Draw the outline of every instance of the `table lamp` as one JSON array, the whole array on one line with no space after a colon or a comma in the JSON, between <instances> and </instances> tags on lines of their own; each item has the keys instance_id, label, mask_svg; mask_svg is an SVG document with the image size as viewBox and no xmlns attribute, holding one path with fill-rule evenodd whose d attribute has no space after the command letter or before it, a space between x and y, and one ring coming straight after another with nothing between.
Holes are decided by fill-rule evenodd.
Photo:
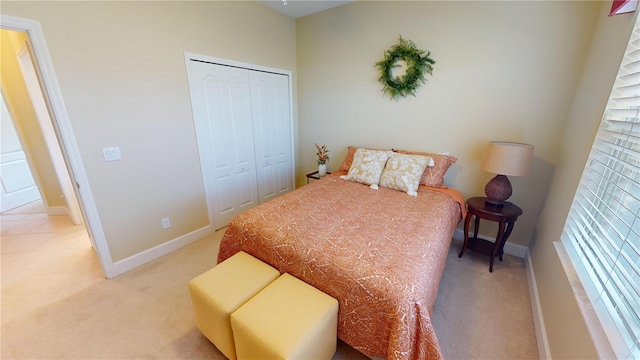
<instances>
[{"instance_id":1,"label":"table lamp","mask_svg":"<svg viewBox=\"0 0 640 360\"><path fill-rule=\"evenodd\" d=\"M529 174L534 150L534 145L511 142L494 141L490 142L481 167L482 170L497 174L493 179L488 182L485 188L485 193L487 198L486 202L490 205L500 207L505 205L507 200L512 194L512 186L507 176L524 176Z\"/></svg>"}]
</instances>

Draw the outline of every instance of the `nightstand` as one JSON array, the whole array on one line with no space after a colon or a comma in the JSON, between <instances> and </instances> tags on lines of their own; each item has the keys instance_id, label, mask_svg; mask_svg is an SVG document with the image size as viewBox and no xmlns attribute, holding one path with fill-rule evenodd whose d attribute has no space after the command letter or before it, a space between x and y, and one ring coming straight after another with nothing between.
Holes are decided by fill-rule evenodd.
<instances>
[{"instance_id":1,"label":"nightstand","mask_svg":"<svg viewBox=\"0 0 640 360\"><path fill-rule=\"evenodd\" d=\"M317 174L320 172L316 171L311 173L310 173L306 175L307 180L307 184L309 184L311 178L312 179L318 180L322 178ZM327 175L331 174L331 172L327 172Z\"/></svg>"},{"instance_id":2,"label":"nightstand","mask_svg":"<svg viewBox=\"0 0 640 360\"><path fill-rule=\"evenodd\" d=\"M519 207L511 203L507 203L502 206L495 206L486 202L486 197L475 197L467 200L468 211L464 223L464 243L462 248L458 257L461 258L467 248L476 252L490 256L490 261L489 272L493 271L494 258L498 256L501 262L502 260L504 245L513 230L514 224L517 219L523 212ZM498 234L494 243L483 239L478 238L479 223L481 219L498 222L499 226ZM469 238L469 227L472 217L475 217L473 238Z\"/></svg>"}]
</instances>

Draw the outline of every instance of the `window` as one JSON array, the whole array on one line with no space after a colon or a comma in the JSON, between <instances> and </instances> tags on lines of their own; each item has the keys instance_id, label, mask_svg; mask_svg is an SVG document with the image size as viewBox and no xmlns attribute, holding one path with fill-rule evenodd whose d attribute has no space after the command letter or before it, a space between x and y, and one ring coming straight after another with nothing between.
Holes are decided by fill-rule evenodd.
<instances>
[{"instance_id":1,"label":"window","mask_svg":"<svg viewBox=\"0 0 640 360\"><path fill-rule=\"evenodd\" d=\"M638 17L615 82L600 126L579 185L562 235L562 239L597 315L618 359L640 359L640 17Z\"/></svg>"}]
</instances>

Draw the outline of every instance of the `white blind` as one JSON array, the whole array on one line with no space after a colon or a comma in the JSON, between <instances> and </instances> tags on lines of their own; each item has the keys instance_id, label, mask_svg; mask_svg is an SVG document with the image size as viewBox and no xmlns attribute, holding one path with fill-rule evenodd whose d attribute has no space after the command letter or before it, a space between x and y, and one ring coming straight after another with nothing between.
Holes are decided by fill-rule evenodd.
<instances>
[{"instance_id":1,"label":"white blind","mask_svg":"<svg viewBox=\"0 0 640 360\"><path fill-rule=\"evenodd\" d=\"M568 249L577 272L618 358L623 359L640 359L640 17L638 17L615 82L598 132L573 202L561 239Z\"/></svg>"}]
</instances>

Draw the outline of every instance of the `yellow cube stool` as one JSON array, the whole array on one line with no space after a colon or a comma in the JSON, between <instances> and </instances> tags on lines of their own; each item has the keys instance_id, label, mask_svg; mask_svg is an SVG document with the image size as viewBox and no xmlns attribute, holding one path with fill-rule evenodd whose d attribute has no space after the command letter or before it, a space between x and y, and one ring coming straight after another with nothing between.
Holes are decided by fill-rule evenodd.
<instances>
[{"instance_id":1,"label":"yellow cube stool","mask_svg":"<svg viewBox=\"0 0 640 360\"><path fill-rule=\"evenodd\" d=\"M337 322L338 304L337 300L289 274L285 273L269 285L237 310L231 314L231 324L234 335L238 359L315 359L331 359L336 351L337 339Z\"/></svg>"},{"instance_id":2,"label":"yellow cube stool","mask_svg":"<svg viewBox=\"0 0 640 360\"><path fill-rule=\"evenodd\" d=\"M280 276L279 270L242 251L222 262L210 270L198 276L189 282L189 289L198 329L229 359L235 360L236 356L234 340L229 315L269 284Z\"/></svg>"}]
</instances>

